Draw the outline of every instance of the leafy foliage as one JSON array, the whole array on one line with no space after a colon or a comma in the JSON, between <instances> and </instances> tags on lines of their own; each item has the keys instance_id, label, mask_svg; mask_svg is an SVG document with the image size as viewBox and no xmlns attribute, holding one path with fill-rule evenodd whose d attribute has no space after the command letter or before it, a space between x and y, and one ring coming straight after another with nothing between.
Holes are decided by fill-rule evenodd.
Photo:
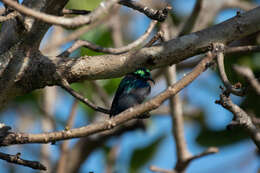
<instances>
[{"instance_id":1,"label":"leafy foliage","mask_svg":"<svg viewBox=\"0 0 260 173\"><path fill-rule=\"evenodd\" d=\"M135 150L131 158L130 167L130 173L134 173L139 172L138 170L152 159L158 148L163 140L165 136L162 136L160 137L147 146L139 149Z\"/></svg>"}]
</instances>

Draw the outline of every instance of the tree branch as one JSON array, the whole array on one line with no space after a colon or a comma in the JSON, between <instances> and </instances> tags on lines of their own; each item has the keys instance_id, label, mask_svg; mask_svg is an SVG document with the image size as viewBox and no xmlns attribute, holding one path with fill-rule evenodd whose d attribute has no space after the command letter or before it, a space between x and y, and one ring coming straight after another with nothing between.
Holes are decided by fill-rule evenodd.
<instances>
[{"instance_id":1,"label":"tree branch","mask_svg":"<svg viewBox=\"0 0 260 173\"><path fill-rule=\"evenodd\" d=\"M202 8L202 6L203 0L197 0L192 12L187 20L183 26L179 34L177 35L181 36L187 34L192 31L197 20L200 12Z\"/></svg>"},{"instance_id":2,"label":"tree branch","mask_svg":"<svg viewBox=\"0 0 260 173\"><path fill-rule=\"evenodd\" d=\"M183 115L182 104L178 93L170 98L170 106L169 104L171 114L172 124L172 134L175 140L177 155L177 162L175 166L175 170L178 172L182 172L185 168L184 167L181 171L180 166L189 156L190 158L190 154L187 147L184 132L184 126ZM168 86L170 86L174 84L177 80L176 65L171 65L173 66L167 68L165 74L166 81ZM169 30L170 25L169 23L165 23L161 26L164 33L164 41L168 40L172 37Z\"/></svg>"},{"instance_id":3,"label":"tree branch","mask_svg":"<svg viewBox=\"0 0 260 173\"><path fill-rule=\"evenodd\" d=\"M87 15L82 15L71 18L62 17L51 15L37 11L34 10L15 2L11 0L2 0L4 3L13 8L19 12L24 14L38 19L50 24L59 25L71 28L81 26L87 24L89 24L98 19L103 15L109 11L113 5L119 1L120 0L113 0L101 1L100 6L89 14L87 12ZM140 3L139 2L127 1L121 0L119 3L121 4L137 10L143 13L152 19L160 21L163 21L167 16L168 12L171 8L168 6L165 8L161 10L156 10L150 9L144 6Z\"/></svg>"},{"instance_id":4,"label":"tree branch","mask_svg":"<svg viewBox=\"0 0 260 173\"><path fill-rule=\"evenodd\" d=\"M237 90L240 89L240 85L232 85L229 81L225 71L224 62L224 52L223 54L224 49L224 45L222 45L222 47L217 54L217 62L220 75L222 81L225 86L229 92L238 96L242 96L246 94L245 93L243 90Z\"/></svg>"},{"instance_id":5,"label":"tree branch","mask_svg":"<svg viewBox=\"0 0 260 173\"><path fill-rule=\"evenodd\" d=\"M95 104L91 102L86 98L85 98L70 87L69 83L64 79L61 79L61 83L60 84L63 89L64 89L74 97L88 106L96 111L101 112L106 114L110 114L110 110L97 106Z\"/></svg>"},{"instance_id":6,"label":"tree branch","mask_svg":"<svg viewBox=\"0 0 260 173\"><path fill-rule=\"evenodd\" d=\"M126 132L132 131L138 129L144 129L144 125L142 120L138 119L134 119L136 120L131 120L121 125L116 127L113 129L102 132L95 135L83 138L80 139L73 147L69 152L68 155L71 157L67 159L66 169L66 173L77 172L81 169L80 168L85 161L93 151L94 151L98 148L103 146L111 137L117 137L125 133Z\"/></svg>"},{"instance_id":7,"label":"tree branch","mask_svg":"<svg viewBox=\"0 0 260 173\"><path fill-rule=\"evenodd\" d=\"M18 153L15 155L6 154L1 152L0 153L0 159L4 160L8 162L16 164L21 165L32 168L33 169L43 170L47 170L45 166L40 163L41 162L33 161L25 160L20 158L20 153Z\"/></svg>"},{"instance_id":8,"label":"tree branch","mask_svg":"<svg viewBox=\"0 0 260 173\"><path fill-rule=\"evenodd\" d=\"M12 12L8 14L5 16L0 16L0 22L2 22L12 19L16 18L19 14L19 13L15 11L13 12Z\"/></svg>"},{"instance_id":9,"label":"tree branch","mask_svg":"<svg viewBox=\"0 0 260 173\"><path fill-rule=\"evenodd\" d=\"M149 47L142 48L136 52L131 52L119 55L86 56L84 57L69 59L71 58L63 59L65 58L43 56L40 52L34 52L25 57L22 45L16 44L11 50L0 56L2 60L9 59L13 59L12 61L8 61L0 64L0 97L0 102L1 108L10 99L20 94L44 87L47 85L57 85L59 81L55 74L59 73L63 77L70 83L73 82L92 79L102 79L122 76L140 67L145 67L152 69L166 66L178 63L194 55L207 51L211 47L211 43L219 42L225 44L244 37L245 36L256 32L260 30L260 7L249 11L212 27L171 40L164 43ZM25 67L24 71L20 71L19 80L13 81L9 84L10 81L8 77L11 73L15 73L16 68L12 71L9 67L13 65ZM28 65L23 65L23 63L28 63Z\"/></svg>"},{"instance_id":10,"label":"tree branch","mask_svg":"<svg viewBox=\"0 0 260 173\"><path fill-rule=\"evenodd\" d=\"M107 130L126 122L141 115L145 112L148 112L157 108L167 99L179 92L179 91L185 87L194 80L203 72L208 68L212 61L214 57L211 53L208 53L206 57L193 69L193 71L188 74L175 84L169 87L165 91L146 102L142 104L134 106L135 107L130 108L116 116L106 121L102 122L95 123L79 128L69 130L54 132L38 134L29 134L21 133L9 132L2 137L0 141L0 146L6 146L15 144L36 143L47 143L62 140L92 135L99 132Z\"/></svg>"},{"instance_id":11,"label":"tree branch","mask_svg":"<svg viewBox=\"0 0 260 173\"><path fill-rule=\"evenodd\" d=\"M37 11L34 10L25 6L19 4L11 0L2 0L4 3L13 8L19 12L30 16L51 24L59 25L72 28L72 27L76 27L92 23L92 22L97 20L101 16L109 11L114 4L120 0L109 0L101 2L99 7L89 14L87 15L82 15L71 18L68 18L51 15Z\"/></svg>"},{"instance_id":12,"label":"tree branch","mask_svg":"<svg viewBox=\"0 0 260 173\"><path fill-rule=\"evenodd\" d=\"M63 9L62 12L63 15L84 15L89 14L92 12L88 10L71 9Z\"/></svg>"},{"instance_id":13,"label":"tree branch","mask_svg":"<svg viewBox=\"0 0 260 173\"><path fill-rule=\"evenodd\" d=\"M231 99L230 98L230 94L228 90L224 91L223 89L223 93L220 96L220 100L217 100L216 103L221 105L221 106L229 111L234 115L233 120L231 124L233 126L237 126L242 127L247 131L259 150L260 150L260 130L253 124L251 119L249 115L242 109L237 105L233 103Z\"/></svg>"},{"instance_id":14,"label":"tree branch","mask_svg":"<svg viewBox=\"0 0 260 173\"><path fill-rule=\"evenodd\" d=\"M163 169L152 165L152 167L151 165L149 169L154 172L165 173L176 173L176 171Z\"/></svg>"},{"instance_id":15,"label":"tree branch","mask_svg":"<svg viewBox=\"0 0 260 173\"><path fill-rule=\"evenodd\" d=\"M260 50L260 46L258 45L249 45L247 46L243 46L229 47L225 47L225 54L240 53L244 53L259 52Z\"/></svg>"},{"instance_id":16,"label":"tree branch","mask_svg":"<svg viewBox=\"0 0 260 173\"><path fill-rule=\"evenodd\" d=\"M133 9L145 14L148 17L154 20L156 20L160 22L163 22L166 18L168 14L168 11L172 9L172 7L168 5L163 9L159 10L155 10L151 8L147 7L141 3L136 1L128 0L120 0L118 3L122 5L126 6Z\"/></svg>"},{"instance_id":17,"label":"tree branch","mask_svg":"<svg viewBox=\"0 0 260 173\"><path fill-rule=\"evenodd\" d=\"M234 69L236 73L246 78L246 79L250 84L251 86L258 95L260 95L260 83L257 78L255 78L254 74L250 68L242 66L237 65L233 65L233 69Z\"/></svg>"},{"instance_id":18,"label":"tree branch","mask_svg":"<svg viewBox=\"0 0 260 173\"><path fill-rule=\"evenodd\" d=\"M92 50L99 52L107 53L112 54L119 54L124 53L137 47L141 45L149 36L156 25L157 23L157 21L152 21L150 24L150 25L143 35L133 42L125 46L118 48L104 48L89 41L83 40L78 40L67 50L58 56L67 56L74 51L79 48L83 46Z\"/></svg>"}]
</instances>

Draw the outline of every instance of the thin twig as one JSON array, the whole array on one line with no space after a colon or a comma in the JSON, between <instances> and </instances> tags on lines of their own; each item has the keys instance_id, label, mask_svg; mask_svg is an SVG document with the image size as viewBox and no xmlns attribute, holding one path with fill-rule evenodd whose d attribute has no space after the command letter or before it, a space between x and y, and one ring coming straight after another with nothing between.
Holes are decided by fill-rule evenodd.
<instances>
[{"instance_id":1,"label":"thin twig","mask_svg":"<svg viewBox=\"0 0 260 173\"><path fill-rule=\"evenodd\" d=\"M215 147L211 147L209 148L203 152L193 156L188 159L187 162L193 161L194 160L208 155L217 153L218 151L219 153L219 149Z\"/></svg>"},{"instance_id":2,"label":"thin twig","mask_svg":"<svg viewBox=\"0 0 260 173\"><path fill-rule=\"evenodd\" d=\"M41 51L46 52L50 52L55 49L64 44L74 40L78 38L84 34L98 26L99 24L103 23L108 20L109 17L111 17L112 13L110 13L100 20L97 21L92 23L89 25L84 26L78 29L65 37L61 38L63 39L58 40L51 44L49 44Z\"/></svg>"},{"instance_id":3,"label":"thin twig","mask_svg":"<svg viewBox=\"0 0 260 173\"><path fill-rule=\"evenodd\" d=\"M258 95L260 95L260 83L258 79L254 76L254 74L250 68L242 66L237 65L233 65L233 69L234 69L236 73L246 78L246 79L250 84L251 86Z\"/></svg>"},{"instance_id":4,"label":"thin twig","mask_svg":"<svg viewBox=\"0 0 260 173\"><path fill-rule=\"evenodd\" d=\"M229 47L225 47L225 54L240 53L244 53L259 52L260 50L260 46L258 45L249 45L247 46L243 46Z\"/></svg>"},{"instance_id":5,"label":"thin twig","mask_svg":"<svg viewBox=\"0 0 260 173\"><path fill-rule=\"evenodd\" d=\"M110 112L110 110L97 106L93 103L91 102L86 98L85 98L70 87L69 83L64 79L62 79L61 82L61 84L60 84L63 89L64 89L77 99L84 103L88 106L95 110L96 111L101 112L105 114L109 114Z\"/></svg>"},{"instance_id":6,"label":"thin twig","mask_svg":"<svg viewBox=\"0 0 260 173\"><path fill-rule=\"evenodd\" d=\"M51 24L59 25L71 28L81 26L83 25L92 23L94 21L98 20L98 18L106 13L108 13L114 4L118 2L119 3L119 4L127 6L136 10L143 13L152 19L160 21L160 22L164 20L167 17L168 11L172 8L168 6L167 7L161 10L155 10L148 8L142 4L138 2L121 0L122 1L117 0L113 0L101 1L100 6L89 14L76 16L77 17L69 18L51 15L37 11L34 10L11 0L2 0L4 3L13 8L19 12L24 14L38 19Z\"/></svg>"},{"instance_id":7,"label":"thin twig","mask_svg":"<svg viewBox=\"0 0 260 173\"><path fill-rule=\"evenodd\" d=\"M19 13L15 11L10 13L5 16L0 16L0 22L3 22L8 20L13 19L19 15Z\"/></svg>"},{"instance_id":8,"label":"thin twig","mask_svg":"<svg viewBox=\"0 0 260 173\"><path fill-rule=\"evenodd\" d=\"M39 162L37 161L33 161L25 160L20 158L20 153L18 153L15 155L6 154L1 152L0 153L0 159L7 161L7 162L16 164L21 165L32 168L33 169L43 170L47 170L47 168Z\"/></svg>"},{"instance_id":9,"label":"thin twig","mask_svg":"<svg viewBox=\"0 0 260 173\"><path fill-rule=\"evenodd\" d=\"M99 7L89 14L87 15L80 15L72 18L68 18L57 16L51 15L37 11L34 10L25 6L21 5L18 3L11 0L2 0L4 3L13 8L19 12L24 14L38 19L51 24L59 25L72 28L72 27L76 27L92 23L92 22L97 20L101 16L109 11L112 7L118 0L111 0L103 1L101 2Z\"/></svg>"},{"instance_id":10,"label":"thin twig","mask_svg":"<svg viewBox=\"0 0 260 173\"><path fill-rule=\"evenodd\" d=\"M224 62L224 52L223 54L224 48L224 44L220 49L217 54L217 60L218 68L220 75L220 77L223 83L227 89L228 90L233 94L238 95L236 96L241 96L245 95L244 91L241 89L240 91L239 85L232 85L229 81L225 71Z\"/></svg>"},{"instance_id":11,"label":"thin twig","mask_svg":"<svg viewBox=\"0 0 260 173\"><path fill-rule=\"evenodd\" d=\"M165 173L178 173L172 170L168 170L157 167L152 165L152 167L151 165L149 169L154 172Z\"/></svg>"},{"instance_id":12,"label":"thin twig","mask_svg":"<svg viewBox=\"0 0 260 173\"><path fill-rule=\"evenodd\" d=\"M62 56L67 56L74 51L79 48L83 46L92 50L99 52L107 53L112 54L119 54L124 53L135 48L139 46L147 39L157 23L157 21L152 21L150 24L150 25L143 35L133 42L125 46L118 48L105 48L95 44L89 41L83 40L78 40L67 50L61 54L59 55Z\"/></svg>"},{"instance_id":13,"label":"thin twig","mask_svg":"<svg viewBox=\"0 0 260 173\"><path fill-rule=\"evenodd\" d=\"M63 9L62 12L63 15L85 15L91 13L91 11L90 10L86 10L72 9Z\"/></svg>"},{"instance_id":14,"label":"thin twig","mask_svg":"<svg viewBox=\"0 0 260 173\"><path fill-rule=\"evenodd\" d=\"M172 9L172 7L168 5L163 9L157 10L155 10L151 8L147 7L143 4L137 1L127 0L120 0L118 3L122 5L126 6L133 9L145 14L148 17L154 20L156 20L160 22L162 22L167 18L168 12L168 11Z\"/></svg>"},{"instance_id":15,"label":"thin twig","mask_svg":"<svg viewBox=\"0 0 260 173\"><path fill-rule=\"evenodd\" d=\"M154 35L152 39L148 41L150 42L146 43L144 47L149 47L153 45L157 40L162 39L163 33L162 31L159 31L155 34L157 35Z\"/></svg>"},{"instance_id":16,"label":"thin twig","mask_svg":"<svg viewBox=\"0 0 260 173\"><path fill-rule=\"evenodd\" d=\"M230 98L230 94L228 90L224 91L223 89L221 96L220 94L220 100L217 100L216 103L221 105L221 106L229 111L234 115L233 120L231 123L232 126L237 126L242 127L247 131L259 150L260 150L260 131L253 123L249 115L241 108L238 105L234 104Z\"/></svg>"},{"instance_id":17,"label":"thin twig","mask_svg":"<svg viewBox=\"0 0 260 173\"><path fill-rule=\"evenodd\" d=\"M164 91L158 95L146 102L135 106L130 108L114 117L108 120L91 124L83 127L62 131L53 132L37 134L31 134L21 133L9 132L4 136L0 140L0 146L6 146L15 144L36 143L46 143L75 138L92 135L100 132L108 130L112 128L128 121L142 115L142 113L151 111L159 107L164 101L177 93L193 81L202 73L207 69L212 62L215 56L214 56L209 52L204 59L202 59L200 63L194 68L192 72L189 73L176 83L168 88Z\"/></svg>"}]
</instances>

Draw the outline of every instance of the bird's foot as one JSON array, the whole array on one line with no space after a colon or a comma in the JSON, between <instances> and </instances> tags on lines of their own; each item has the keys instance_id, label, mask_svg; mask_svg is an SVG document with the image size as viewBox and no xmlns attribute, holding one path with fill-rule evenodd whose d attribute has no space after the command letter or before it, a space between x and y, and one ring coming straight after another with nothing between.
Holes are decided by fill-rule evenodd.
<instances>
[{"instance_id":1,"label":"bird's foot","mask_svg":"<svg viewBox=\"0 0 260 173\"><path fill-rule=\"evenodd\" d=\"M150 116L150 113L147 113L143 114L139 116L138 115L138 119L146 119L150 118L151 114Z\"/></svg>"},{"instance_id":2,"label":"bird's foot","mask_svg":"<svg viewBox=\"0 0 260 173\"><path fill-rule=\"evenodd\" d=\"M111 129L116 126L115 121L114 122L113 118L111 118L107 120L108 124L108 129Z\"/></svg>"}]
</instances>

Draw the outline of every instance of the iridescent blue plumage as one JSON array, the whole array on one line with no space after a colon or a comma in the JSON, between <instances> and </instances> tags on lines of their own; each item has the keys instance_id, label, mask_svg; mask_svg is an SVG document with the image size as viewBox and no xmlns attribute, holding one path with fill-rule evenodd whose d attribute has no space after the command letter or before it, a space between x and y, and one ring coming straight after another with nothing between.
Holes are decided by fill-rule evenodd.
<instances>
[{"instance_id":1,"label":"iridescent blue plumage","mask_svg":"<svg viewBox=\"0 0 260 173\"><path fill-rule=\"evenodd\" d=\"M147 69L141 68L134 72L129 74L124 77L120 83L113 100L110 112L110 117L118 114L132 106L139 104L141 104L146 97L150 93L151 89L150 83L147 81L153 81L150 75L150 71Z\"/></svg>"}]
</instances>

